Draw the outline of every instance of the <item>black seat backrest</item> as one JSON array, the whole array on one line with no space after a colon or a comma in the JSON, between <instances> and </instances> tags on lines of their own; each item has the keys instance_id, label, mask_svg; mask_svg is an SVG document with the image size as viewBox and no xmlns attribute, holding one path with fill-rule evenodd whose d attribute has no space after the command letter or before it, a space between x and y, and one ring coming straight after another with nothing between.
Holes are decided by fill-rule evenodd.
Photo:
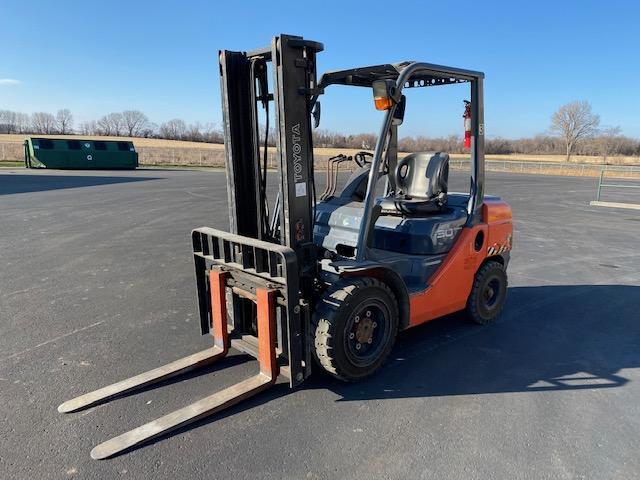
<instances>
[{"instance_id":1,"label":"black seat backrest","mask_svg":"<svg viewBox=\"0 0 640 480\"><path fill-rule=\"evenodd\" d=\"M448 185L449 163L449 154L441 152L420 152L413 153L399 160L395 172L395 178L397 190L396 195L399 196L403 195L413 198L419 198L432 199L447 193Z\"/></svg>"}]
</instances>

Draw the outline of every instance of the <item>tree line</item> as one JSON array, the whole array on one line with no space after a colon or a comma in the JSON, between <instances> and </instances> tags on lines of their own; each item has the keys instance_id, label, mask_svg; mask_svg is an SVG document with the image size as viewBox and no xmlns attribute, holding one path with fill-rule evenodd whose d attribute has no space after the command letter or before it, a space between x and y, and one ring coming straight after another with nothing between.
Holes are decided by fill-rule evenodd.
<instances>
[{"instance_id":1,"label":"tree line","mask_svg":"<svg viewBox=\"0 0 640 480\"><path fill-rule=\"evenodd\" d=\"M13 134L75 134L97 136L120 136L167 139L215 143L223 143L223 133L213 124L202 124L198 122L188 124L180 119L173 119L158 125L150 121L148 117L142 112L137 110L128 110L121 112L113 112L105 115L96 120L81 122L76 127L72 112L68 109L60 109L54 114L47 112L35 112L30 115L25 113L6 110L0 110L0 133Z\"/></svg>"},{"instance_id":2,"label":"tree line","mask_svg":"<svg viewBox=\"0 0 640 480\"><path fill-rule=\"evenodd\" d=\"M585 101L575 101L562 106L552 115L548 131L530 138L509 139L496 137L485 139L485 153L490 154L539 154L543 155L556 154L565 155L565 160L570 161L572 155L583 155L602 156L605 161L610 156L640 156L640 140L621 135L621 127L600 127L600 117L593 113L591 105ZM428 151L443 151L451 153L465 153L461 135L452 135L445 137L405 136L398 140L398 149L405 152ZM314 135L314 145L324 147L374 149L376 136L372 134L347 135L325 130L315 130Z\"/></svg>"},{"instance_id":3,"label":"tree line","mask_svg":"<svg viewBox=\"0 0 640 480\"><path fill-rule=\"evenodd\" d=\"M601 127L599 115L593 113L591 105L585 101L575 101L562 106L552 115L547 132L530 138L511 139L501 138L485 138L485 150L487 154L563 154L569 162L572 155L583 155L602 156L605 161L611 155L640 156L640 140L623 136L619 127ZM213 124L187 123L180 119L173 119L158 125L150 121L144 113L137 110L110 113L101 117L97 120L84 122L75 127L73 115L69 109L61 109L55 113L37 112L30 115L6 110L0 110L0 133L55 134L70 134L141 137L216 143L223 143L223 132ZM464 153L462 135L452 135L445 137L407 136L399 139L398 149L405 152L426 151L445 151L451 153ZM314 143L316 147L363 149L371 150L375 147L376 135L372 133L346 134L321 129L313 130ZM267 141L273 147L276 141L275 130L270 128Z\"/></svg>"}]
</instances>

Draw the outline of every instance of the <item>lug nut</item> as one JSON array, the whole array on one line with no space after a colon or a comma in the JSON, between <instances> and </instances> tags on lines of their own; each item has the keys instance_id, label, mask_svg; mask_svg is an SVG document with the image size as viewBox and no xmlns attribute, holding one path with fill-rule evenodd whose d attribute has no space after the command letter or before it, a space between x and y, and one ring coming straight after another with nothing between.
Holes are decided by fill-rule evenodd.
<instances>
[{"instance_id":1,"label":"lug nut","mask_svg":"<svg viewBox=\"0 0 640 480\"><path fill-rule=\"evenodd\" d=\"M366 312L366 316L369 317L371 317L372 314L370 310L367 310Z\"/></svg>"},{"instance_id":2,"label":"lug nut","mask_svg":"<svg viewBox=\"0 0 640 480\"><path fill-rule=\"evenodd\" d=\"M360 319L360 317L356 315L354 321L356 322L354 323L359 323Z\"/></svg>"},{"instance_id":3,"label":"lug nut","mask_svg":"<svg viewBox=\"0 0 640 480\"><path fill-rule=\"evenodd\" d=\"M349 339L353 339L355 336L353 332L349 334Z\"/></svg>"},{"instance_id":4,"label":"lug nut","mask_svg":"<svg viewBox=\"0 0 640 480\"><path fill-rule=\"evenodd\" d=\"M372 337L370 337L367 341L368 344L371 344L372 342Z\"/></svg>"},{"instance_id":5,"label":"lug nut","mask_svg":"<svg viewBox=\"0 0 640 480\"><path fill-rule=\"evenodd\" d=\"M373 322L372 325L373 328L376 328L377 326L377 322Z\"/></svg>"},{"instance_id":6,"label":"lug nut","mask_svg":"<svg viewBox=\"0 0 640 480\"><path fill-rule=\"evenodd\" d=\"M362 345L360 344L362 343L357 343L356 346L356 350L360 350Z\"/></svg>"}]
</instances>

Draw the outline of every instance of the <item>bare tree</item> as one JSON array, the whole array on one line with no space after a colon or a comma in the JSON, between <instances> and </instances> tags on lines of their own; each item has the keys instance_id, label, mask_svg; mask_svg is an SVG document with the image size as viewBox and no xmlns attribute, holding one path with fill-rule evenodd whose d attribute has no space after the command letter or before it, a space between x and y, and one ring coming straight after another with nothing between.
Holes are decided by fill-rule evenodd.
<instances>
[{"instance_id":1,"label":"bare tree","mask_svg":"<svg viewBox=\"0 0 640 480\"><path fill-rule=\"evenodd\" d=\"M575 101L562 106L553 114L551 122L551 131L563 138L566 148L566 162L570 161L570 158L575 146L584 139L591 137L596 134L600 121L600 117L592 112L591 105L586 101Z\"/></svg>"},{"instance_id":2,"label":"bare tree","mask_svg":"<svg viewBox=\"0 0 640 480\"><path fill-rule=\"evenodd\" d=\"M15 112L7 110L0 110L0 133L5 133L9 134L16 133L27 133L30 129L30 120L29 115L21 112Z\"/></svg>"},{"instance_id":3,"label":"bare tree","mask_svg":"<svg viewBox=\"0 0 640 480\"><path fill-rule=\"evenodd\" d=\"M56 124L56 120L54 116L50 113L44 112L34 112L31 117L31 121L32 127L35 133L50 134L55 133Z\"/></svg>"},{"instance_id":4,"label":"bare tree","mask_svg":"<svg viewBox=\"0 0 640 480\"><path fill-rule=\"evenodd\" d=\"M164 123L160 127L159 134L161 138L164 138L177 140L182 138L185 136L187 128L185 122L180 119L173 119L169 121Z\"/></svg>"},{"instance_id":5,"label":"bare tree","mask_svg":"<svg viewBox=\"0 0 640 480\"><path fill-rule=\"evenodd\" d=\"M15 112L15 127L17 133L28 133L30 128L30 118L28 114L20 112Z\"/></svg>"},{"instance_id":6,"label":"bare tree","mask_svg":"<svg viewBox=\"0 0 640 480\"><path fill-rule=\"evenodd\" d=\"M82 122L79 126L79 132L83 135L95 135L99 134L99 129L95 120L90 120L92 121L88 121Z\"/></svg>"},{"instance_id":7,"label":"bare tree","mask_svg":"<svg viewBox=\"0 0 640 480\"><path fill-rule=\"evenodd\" d=\"M121 113L110 113L107 117L109 120L113 133L113 135L118 136L122 135L124 131L124 122L123 117Z\"/></svg>"},{"instance_id":8,"label":"bare tree","mask_svg":"<svg viewBox=\"0 0 640 480\"><path fill-rule=\"evenodd\" d=\"M124 129L124 124L123 115L120 113L111 113L100 118L97 122L98 133L102 135L109 136L117 136L121 135Z\"/></svg>"},{"instance_id":9,"label":"bare tree","mask_svg":"<svg viewBox=\"0 0 640 480\"><path fill-rule=\"evenodd\" d=\"M224 137L222 131L213 123L206 123L203 128L203 141L211 143L224 143Z\"/></svg>"},{"instance_id":10,"label":"bare tree","mask_svg":"<svg viewBox=\"0 0 640 480\"><path fill-rule=\"evenodd\" d=\"M200 122L194 122L196 123L189 124L186 130L184 138L191 141L198 142L203 141L203 128Z\"/></svg>"},{"instance_id":11,"label":"bare tree","mask_svg":"<svg viewBox=\"0 0 640 480\"><path fill-rule=\"evenodd\" d=\"M0 110L0 132L10 134L17 132L16 117L17 113L12 111L6 110Z\"/></svg>"},{"instance_id":12,"label":"bare tree","mask_svg":"<svg viewBox=\"0 0 640 480\"><path fill-rule=\"evenodd\" d=\"M122 112L122 118L125 131L130 137L136 136L140 136L143 131L147 128L150 122L148 118L145 114L140 111L136 110L129 110Z\"/></svg>"},{"instance_id":13,"label":"bare tree","mask_svg":"<svg viewBox=\"0 0 640 480\"><path fill-rule=\"evenodd\" d=\"M614 127L607 127L602 129L598 138L597 139L597 147L599 151L603 158L603 163L607 164L607 157L615 153L615 149L616 145L621 133L621 128L618 126Z\"/></svg>"},{"instance_id":14,"label":"bare tree","mask_svg":"<svg viewBox=\"0 0 640 480\"><path fill-rule=\"evenodd\" d=\"M97 132L95 133L103 135L108 136L113 134L112 130L111 123L107 115L104 115L96 121Z\"/></svg>"},{"instance_id":15,"label":"bare tree","mask_svg":"<svg viewBox=\"0 0 640 480\"><path fill-rule=\"evenodd\" d=\"M151 138L155 136L156 136L158 130L158 126L154 123L149 122L145 128L141 130L140 135L141 137L146 138Z\"/></svg>"},{"instance_id":16,"label":"bare tree","mask_svg":"<svg viewBox=\"0 0 640 480\"><path fill-rule=\"evenodd\" d=\"M65 108L57 111L56 116L56 121L57 129L60 134L67 134L72 133L73 129L73 116L70 110Z\"/></svg>"}]
</instances>

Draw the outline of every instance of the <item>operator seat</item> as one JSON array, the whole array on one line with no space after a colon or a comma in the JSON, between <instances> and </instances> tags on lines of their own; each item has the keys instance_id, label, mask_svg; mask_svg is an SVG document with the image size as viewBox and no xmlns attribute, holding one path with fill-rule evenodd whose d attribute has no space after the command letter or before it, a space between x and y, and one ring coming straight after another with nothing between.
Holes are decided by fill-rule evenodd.
<instances>
[{"instance_id":1,"label":"operator seat","mask_svg":"<svg viewBox=\"0 0 640 480\"><path fill-rule=\"evenodd\" d=\"M442 211L446 205L447 199L449 164L449 154L441 152L418 152L409 155L398 161L397 166L393 174L396 187L396 191L385 197L380 198L378 202L384 214L417 216L438 213Z\"/></svg>"}]
</instances>

